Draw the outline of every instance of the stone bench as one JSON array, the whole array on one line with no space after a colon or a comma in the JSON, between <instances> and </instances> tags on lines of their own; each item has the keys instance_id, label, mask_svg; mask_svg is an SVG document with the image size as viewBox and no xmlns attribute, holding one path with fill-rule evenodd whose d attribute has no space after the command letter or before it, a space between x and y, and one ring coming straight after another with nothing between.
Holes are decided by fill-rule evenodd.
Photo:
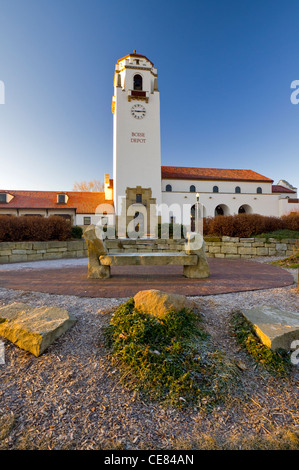
<instances>
[{"instance_id":1,"label":"stone bench","mask_svg":"<svg viewBox=\"0 0 299 470\"><path fill-rule=\"evenodd\" d=\"M88 266L88 278L105 279L110 278L111 274L110 270L111 266L124 266L129 265L133 266L176 265L184 266L183 272L185 277L192 278L207 278L210 274L209 266L206 258L203 239L200 234L193 235L193 243L198 243L198 249L192 249L192 245L190 241L186 246L185 252L163 252L155 253L151 252L121 253L108 253L104 241L96 236L96 230L94 226L90 226L83 234L87 244L89 261Z\"/></svg>"}]
</instances>

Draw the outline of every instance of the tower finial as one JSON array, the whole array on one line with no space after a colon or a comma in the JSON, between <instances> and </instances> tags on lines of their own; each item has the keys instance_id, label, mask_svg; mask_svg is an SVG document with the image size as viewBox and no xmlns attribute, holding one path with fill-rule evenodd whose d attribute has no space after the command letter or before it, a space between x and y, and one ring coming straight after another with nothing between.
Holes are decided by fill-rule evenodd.
<instances>
[{"instance_id":1,"label":"tower finial","mask_svg":"<svg viewBox=\"0 0 299 470\"><path fill-rule=\"evenodd\" d=\"M136 50L134 50L133 53L136 54Z\"/></svg>"}]
</instances>

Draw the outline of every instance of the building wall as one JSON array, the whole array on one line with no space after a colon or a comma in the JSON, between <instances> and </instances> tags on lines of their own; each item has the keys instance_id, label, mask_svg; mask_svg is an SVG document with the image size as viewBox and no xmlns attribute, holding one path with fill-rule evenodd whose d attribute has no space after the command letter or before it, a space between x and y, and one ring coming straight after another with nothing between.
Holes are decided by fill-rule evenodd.
<instances>
[{"instance_id":1,"label":"building wall","mask_svg":"<svg viewBox=\"0 0 299 470\"><path fill-rule=\"evenodd\" d=\"M204 193L213 193L213 186L218 186L219 190L219 193L235 193L236 186L239 186L241 189L241 193L250 194L256 194L258 186L262 188L262 194L272 194L272 183L260 182L232 181L203 180L194 180L172 179L162 179L162 191L166 191L166 187L169 183L172 187L172 190L178 192L190 192L190 186L193 185L195 186L196 190L195 192Z\"/></svg>"},{"instance_id":2,"label":"building wall","mask_svg":"<svg viewBox=\"0 0 299 470\"><path fill-rule=\"evenodd\" d=\"M77 214L76 219L76 225L83 226L87 226L90 224L97 225L98 223L103 224L113 225L114 223L114 214L106 214L100 213L102 214ZM89 219L91 223L83 223L88 221L84 219Z\"/></svg>"},{"instance_id":3,"label":"building wall","mask_svg":"<svg viewBox=\"0 0 299 470\"><path fill-rule=\"evenodd\" d=\"M290 202L290 200L286 198L283 198L279 200L279 214L280 216L285 215L287 215L292 212L298 212L299 214L299 201L297 198L296 201L298 202ZM293 201L292 198L291 201Z\"/></svg>"},{"instance_id":4,"label":"building wall","mask_svg":"<svg viewBox=\"0 0 299 470\"><path fill-rule=\"evenodd\" d=\"M200 193L199 197L199 201L203 206L203 217L214 217L215 213L215 208L219 205L224 205L227 210L226 215L233 215L238 213L240 207L244 205L250 206L246 209L252 213L257 213L268 216L279 216L279 196L274 194L251 194L211 193ZM165 203L162 213L162 222L169 222L169 214L168 207L172 213L176 211L177 215L175 221L187 225L190 223L190 214L192 205L196 204L196 193L173 192L162 192L163 203ZM181 222L179 217L181 212Z\"/></svg>"},{"instance_id":5,"label":"building wall","mask_svg":"<svg viewBox=\"0 0 299 470\"><path fill-rule=\"evenodd\" d=\"M25 209L21 208L19 209L9 208L9 206L6 208L0 208L0 215L24 216L37 216L48 217L56 215L63 216L69 216L71 221L72 225L76 225L76 212L72 209L64 209L66 210L60 209Z\"/></svg>"}]
</instances>

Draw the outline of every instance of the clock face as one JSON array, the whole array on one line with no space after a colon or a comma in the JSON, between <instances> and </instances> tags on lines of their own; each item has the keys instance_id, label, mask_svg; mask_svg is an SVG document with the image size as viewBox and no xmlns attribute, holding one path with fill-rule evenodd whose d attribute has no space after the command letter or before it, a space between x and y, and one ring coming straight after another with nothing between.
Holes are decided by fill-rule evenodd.
<instances>
[{"instance_id":1,"label":"clock face","mask_svg":"<svg viewBox=\"0 0 299 470\"><path fill-rule=\"evenodd\" d=\"M141 119L145 117L146 113L146 110L144 106L140 104L134 104L136 105L132 106L131 111L132 116L137 119Z\"/></svg>"}]
</instances>

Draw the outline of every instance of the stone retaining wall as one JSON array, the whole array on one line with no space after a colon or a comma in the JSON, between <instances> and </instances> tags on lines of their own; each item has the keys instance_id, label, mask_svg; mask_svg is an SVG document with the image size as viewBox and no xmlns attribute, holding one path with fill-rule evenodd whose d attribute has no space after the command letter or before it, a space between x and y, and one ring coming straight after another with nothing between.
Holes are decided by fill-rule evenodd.
<instances>
[{"instance_id":1,"label":"stone retaining wall","mask_svg":"<svg viewBox=\"0 0 299 470\"><path fill-rule=\"evenodd\" d=\"M186 242L185 239L180 240L164 239L138 239L134 240L130 239L118 239L114 240L106 240L105 243L108 252L118 253L127 252L125 253L144 252L169 252L184 251L184 247Z\"/></svg>"},{"instance_id":2,"label":"stone retaining wall","mask_svg":"<svg viewBox=\"0 0 299 470\"><path fill-rule=\"evenodd\" d=\"M299 246L299 240L290 239L286 239L279 241L272 238L267 239L261 238L213 237L205 237L206 249L206 253L208 257L224 258L250 258L258 256L281 256L286 257L293 254L295 248ZM0 242L0 264L38 260L70 258L80 258L88 256L85 240L66 241L32 242ZM137 252L163 252L184 251L185 240L158 239L144 240L140 239L134 240L126 239L128 240L115 239L117 240L106 240L106 245L109 252L119 253L124 252L130 253Z\"/></svg>"},{"instance_id":3,"label":"stone retaining wall","mask_svg":"<svg viewBox=\"0 0 299 470\"><path fill-rule=\"evenodd\" d=\"M225 258L250 258L258 256L282 256L286 257L292 255L296 246L299 247L299 240L290 239L286 239L279 241L272 238L267 239L263 238L248 238L226 237L205 237L206 253L208 257ZM118 253L125 252L161 252L184 251L185 240L165 240L110 240L105 242L109 252L114 252Z\"/></svg>"},{"instance_id":4,"label":"stone retaining wall","mask_svg":"<svg viewBox=\"0 0 299 470\"><path fill-rule=\"evenodd\" d=\"M277 240L273 238L265 239L267 238L248 238L226 237L225 236L220 238L214 237L205 237L207 256L219 258L250 258L260 256L278 256L287 257L293 255L295 248L299 248L299 240L293 239L287 239Z\"/></svg>"},{"instance_id":5,"label":"stone retaining wall","mask_svg":"<svg viewBox=\"0 0 299 470\"><path fill-rule=\"evenodd\" d=\"M0 264L19 262L68 258L79 258L88 256L85 240L74 240L70 241L59 241L37 242L0 242Z\"/></svg>"}]
</instances>

